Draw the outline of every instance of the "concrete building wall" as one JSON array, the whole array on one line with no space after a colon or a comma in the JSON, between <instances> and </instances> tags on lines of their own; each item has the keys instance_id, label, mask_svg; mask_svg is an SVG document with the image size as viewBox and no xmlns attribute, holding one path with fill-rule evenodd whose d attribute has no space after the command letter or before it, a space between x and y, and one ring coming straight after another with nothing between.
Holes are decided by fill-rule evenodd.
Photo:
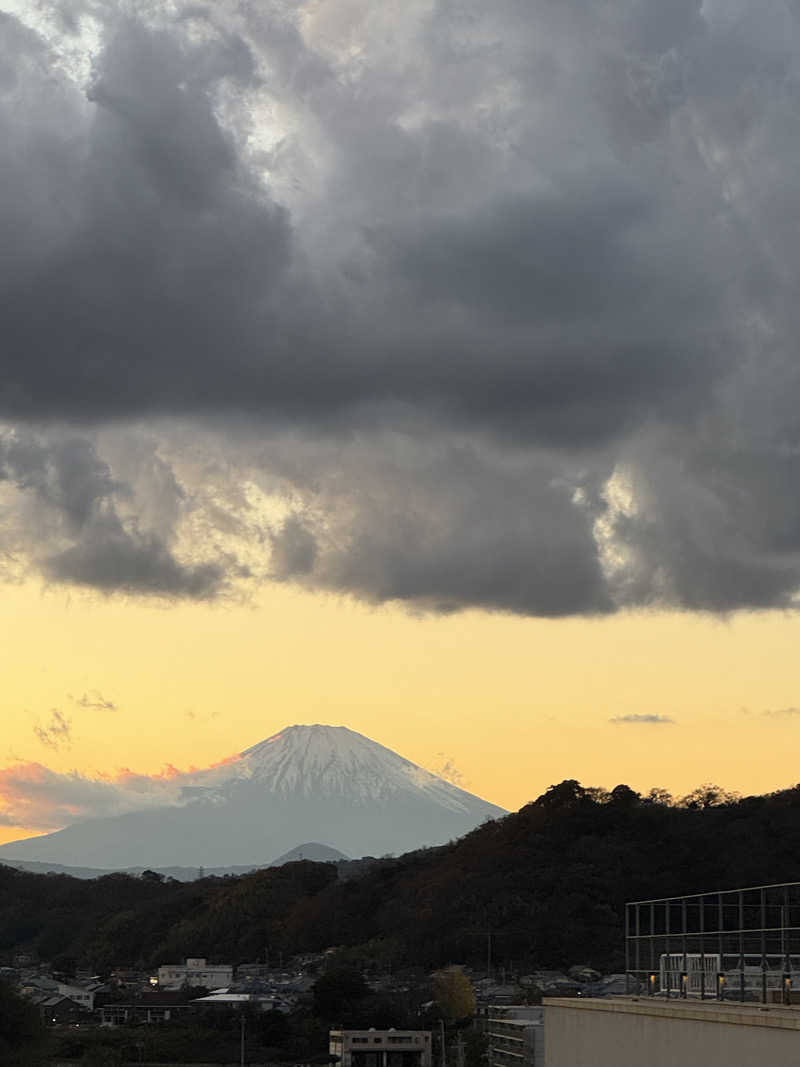
<instances>
[{"instance_id":1,"label":"concrete building wall","mask_svg":"<svg viewBox=\"0 0 800 1067\"><path fill-rule=\"evenodd\" d=\"M430 1031L405 1030L370 1030L331 1030L329 1034L329 1052L339 1057L339 1067L432 1067L432 1043Z\"/></svg>"},{"instance_id":2,"label":"concrete building wall","mask_svg":"<svg viewBox=\"0 0 800 1067\"><path fill-rule=\"evenodd\" d=\"M211 989L224 987L231 984L233 977L233 969L231 965L209 965L204 958L188 958L184 964L163 965L158 968L158 985L164 989L180 989L183 985L202 986Z\"/></svg>"},{"instance_id":3,"label":"concrete building wall","mask_svg":"<svg viewBox=\"0 0 800 1067\"><path fill-rule=\"evenodd\" d=\"M800 1010L791 1007L683 1001L652 1001L647 999L573 1000L545 999L545 1024L546 1034L545 1067L663 1067L674 1067L678 1063L700 1067L796 1067L800 1062Z\"/></svg>"},{"instance_id":4,"label":"concrete building wall","mask_svg":"<svg viewBox=\"0 0 800 1067\"><path fill-rule=\"evenodd\" d=\"M544 1041L543 1008L538 1006L518 1005L492 1005L487 1010L486 1035L489 1044L488 1055L488 1067L544 1067Z\"/></svg>"}]
</instances>

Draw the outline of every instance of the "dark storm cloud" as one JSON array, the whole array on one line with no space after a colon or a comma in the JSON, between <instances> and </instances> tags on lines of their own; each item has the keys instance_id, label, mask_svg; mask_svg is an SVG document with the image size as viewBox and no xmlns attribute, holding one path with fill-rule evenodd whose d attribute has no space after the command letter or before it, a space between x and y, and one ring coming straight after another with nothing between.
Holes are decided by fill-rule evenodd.
<instances>
[{"instance_id":1,"label":"dark storm cloud","mask_svg":"<svg viewBox=\"0 0 800 1067\"><path fill-rule=\"evenodd\" d=\"M252 10L220 1L211 7L121 15L113 4L94 14L94 65L85 88L67 60L89 10L58 5L45 38L5 16L0 35L0 225L7 254L0 264L0 322L3 332L0 416L38 420L41 435L11 434L0 452L0 471L30 508L0 539L7 554L21 545L47 579L104 590L201 598L265 577L433 610L477 607L548 616L601 613L646 604L716 611L793 606L800 579L798 242L789 221L800 213L796 146L800 141L800 26L795 8L641 0L409 4L387 13L361 0L307 7L283 0ZM125 448L120 418L158 421L173 458ZM281 503L281 517L261 515L252 487ZM70 435L45 424L59 420L104 426Z\"/></svg>"},{"instance_id":2,"label":"dark storm cloud","mask_svg":"<svg viewBox=\"0 0 800 1067\"><path fill-rule=\"evenodd\" d=\"M272 535L279 577L289 577L306 586L347 590L370 602L403 601L434 611L451 611L471 606L548 616L612 611L592 533L600 471L574 470L568 474L564 465L514 454L466 439L458 441L429 427L426 432L370 435L369 439L305 446L295 438L273 443L264 454L264 463L293 483L302 509ZM347 492L340 490L340 470L347 470ZM302 471L307 484L298 488L298 470Z\"/></svg>"},{"instance_id":3,"label":"dark storm cloud","mask_svg":"<svg viewBox=\"0 0 800 1067\"><path fill-rule=\"evenodd\" d=\"M257 83L252 45L222 31L199 44L178 26L156 29L121 19L108 28L85 101L67 84L54 102L72 136L52 138L46 154L39 149L34 115L30 137L7 137L12 180L4 195L10 217L41 220L36 227L14 227L15 262L4 283L5 381L0 406L8 414L81 414L243 408L316 418L395 397L499 423L516 410L525 435L585 438L613 433L612 421L640 417L640 406L659 408L664 397L696 388L709 373L709 356L726 335L724 323L709 321L720 295L703 266L721 239L669 190L649 185L625 163L606 157L577 179L552 171L558 187L522 194L501 179L484 191L465 190L446 211L426 199L424 183L414 204L385 202L387 170L393 171L388 190L420 180L419 169L430 148L430 131L407 131L397 124L410 90L389 83L374 106L333 76L318 72L309 92L312 116L327 123L331 147L343 156L327 202L312 205L313 212L330 214L329 247L312 248L317 264L291 257L306 238L246 166L233 133L220 125L213 94L225 83L245 92ZM439 166L448 181L464 153L492 149L480 129L468 137L453 119L442 124ZM42 92L43 71L24 67L6 100L8 128L20 94ZM689 253L666 236L700 223L704 232ZM349 270L339 245L361 242ZM285 44L298 62L304 45L294 38ZM37 167L38 183L26 180L30 165ZM697 330L696 307L706 316Z\"/></svg>"},{"instance_id":4,"label":"dark storm cloud","mask_svg":"<svg viewBox=\"0 0 800 1067\"><path fill-rule=\"evenodd\" d=\"M126 528L114 513L98 515L79 541L59 553L45 558L42 562L43 573L48 579L91 587L106 592L121 591L136 594L200 599L217 594L226 575L221 563L206 563L192 566L179 563L166 545L153 533L145 534Z\"/></svg>"},{"instance_id":5,"label":"dark storm cloud","mask_svg":"<svg viewBox=\"0 0 800 1067\"><path fill-rule=\"evenodd\" d=\"M73 527L80 527L86 523L98 502L110 497L116 487L108 467L97 455L92 443L82 438L68 438L54 447L31 435L6 434L0 437L0 479L14 480L20 489L33 491L40 499L63 513Z\"/></svg>"},{"instance_id":6,"label":"dark storm cloud","mask_svg":"<svg viewBox=\"0 0 800 1067\"><path fill-rule=\"evenodd\" d=\"M50 441L35 433L0 432L0 482L17 494L5 506L16 513L17 528L8 520L0 536L7 552L26 550L42 574L50 580L86 586L106 592L118 591L151 596L203 598L220 594L226 582L226 569L235 570L234 560L199 562L179 560L172 546L176 530L143 528L137 516L124 514L134 495L131 487L114 479L107 463L100 458L93 443L83 437L58 435ZM163 510L170 511L162 493L156 497ZM172 493L181 496L183 490L174 483Z\"/></svg>"},{"instance_id":7,"label":"dark storm cloud","mask_svg":"<svg viewBox=\"0 0 800 1067\"><path fill-rule=\"evenodd\" d=\"M227 77L246 84L252 77L251 57L243 42L218 39L208 48L124 20L111 32L94 71L86 104L67 83L49 95L67 129L43 148L35 126L17 130L19 97L41 91L50 74L38 63L20 64L6 96L2 125L6 153L3 201L15 253L3 271L4 381L0 406L10 413L105 414L118 410L212 406L214 389L224 398L229 375L241 391L270 378L262 359L275 345L272 307L275 283L288 262L288 219L240 165L233 142L214 117L212 86ZM37 182L29 182L30 167L36 167Z\"/></svg>"}]
</instances>

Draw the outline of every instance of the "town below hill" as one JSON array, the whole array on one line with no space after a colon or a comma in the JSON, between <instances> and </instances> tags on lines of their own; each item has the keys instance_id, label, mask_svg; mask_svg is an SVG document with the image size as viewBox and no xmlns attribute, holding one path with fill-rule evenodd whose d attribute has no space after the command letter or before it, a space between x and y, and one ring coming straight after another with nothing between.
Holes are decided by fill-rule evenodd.
<instances>
[{"instance_id":1,"label":"town below hill","mask_svg":"<svg viewBox=\"0 0 800 1067\"><path fill-rule=\"evenodd\" d=\"M38 1053L37 1064L82 1062L118 1064L135 1049L143 1060L162 1062L207 1062L209 1054L222 1063L233 1061L247 1037L247 1062L321 1064L334 1062L325 1054L332 1026L370 1033L370 1045L384 1035L389 1046L398 1041L392 1034L436 1034L438 1060L445 1042L464 1067L482 1067L486 1043L485 1020L495 1010L520 1012L540 1024L542 1012L530 1009L545 995L607 997L626 991L625 975L602 976L587 967L572 967L567 973L545 970L522 975L501 971L487 975L454 965L429 973L419 968L362 972L339 951L293 957L280 967L262 963L227 964L196 958L160 966L155 973L120 967L103 978L80 968L73 974L55 971L22 954L0 972L0 1030L0 1055L4 1064L17 1063L11 1043L2 1044L10 1019L16 1016L18 1045ZM389 1060L396 1067L430 1067L429 1056Z\"/></svg>"}]
</instances>

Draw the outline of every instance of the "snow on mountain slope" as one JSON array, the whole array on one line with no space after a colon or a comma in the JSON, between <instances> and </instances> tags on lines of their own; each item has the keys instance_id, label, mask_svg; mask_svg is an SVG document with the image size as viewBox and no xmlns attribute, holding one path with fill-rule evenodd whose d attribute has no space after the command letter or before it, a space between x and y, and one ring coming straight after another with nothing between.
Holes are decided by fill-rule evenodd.
<instances>
[{"instance_id":1,"label":"snow on mountain slope","mask_svg":"<svg viewBox=\"0 0 800 1067\"><path fill-rule=\"evenodd\" d=\"M214 768L181 776L181 802L166 807L79 822L55 833L3 845L4 857L106 868L166 865L201 865L205 867L266 862L306 841L319 841L352 857L403 852L457 838L487 819L506 812L449 783L349 728L318 725L289 727Z\"/></svg>"},{"instance_id":2,"label":"snow on mountain slope","mask_svg":"<svg viewBox=\"0 0 800 1067\"><path fill-rule=\"evenodd\" d=\"M286 796L301 794L305 796L348 796L352 802L376 803L390 801L392 797L407 790L412 790L453 811L464 813L470 811L470 795L376 742L348 728L315 724L289 727L241 753L241 759L222 768L228 781L251 781L261 783L269 792ZM215 779L217 787L223 784L224 776L218 773Z\"/></svg>"}]
</instances>

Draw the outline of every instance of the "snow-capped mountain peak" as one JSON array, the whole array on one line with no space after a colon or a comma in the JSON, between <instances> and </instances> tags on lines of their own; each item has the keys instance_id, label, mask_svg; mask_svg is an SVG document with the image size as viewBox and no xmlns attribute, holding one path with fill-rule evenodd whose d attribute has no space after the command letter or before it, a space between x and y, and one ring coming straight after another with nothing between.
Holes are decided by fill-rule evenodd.
<instances>
[{"instance_id":1,"label":"snow-capped mountain peak","mask_svg":"<svg viewBox=\"0 0 800 1067\"><path fill-rule=\"evenodd\" d=\"M241 759L229 765L232 779L256 781L273 793L287 795L347 796L364 802L387 801L397 794L408 790L424 792L450 810L465 812L470 809L465 800L468 794L382 745L346 727L315 724L290 726L241 753Z\"/></svg>"},{"instance_id":2,"label":"snow-capped mountain peak","mask_svg":"<svg viewBox=\"0 0 800 1067\"><path fill-rule=\"evenodd\" d=\"M130 867L264 865L303 842L316 841L351 857L404 852L458 838L489 818L505 815L505 811L453 785L376 742L346 727L315 724L289 727L211 768L182 775L174 799L157 808L82 821L57 832L4 845L4 855L18 859L113 869Z\"/></svg>"}]
</instances>

